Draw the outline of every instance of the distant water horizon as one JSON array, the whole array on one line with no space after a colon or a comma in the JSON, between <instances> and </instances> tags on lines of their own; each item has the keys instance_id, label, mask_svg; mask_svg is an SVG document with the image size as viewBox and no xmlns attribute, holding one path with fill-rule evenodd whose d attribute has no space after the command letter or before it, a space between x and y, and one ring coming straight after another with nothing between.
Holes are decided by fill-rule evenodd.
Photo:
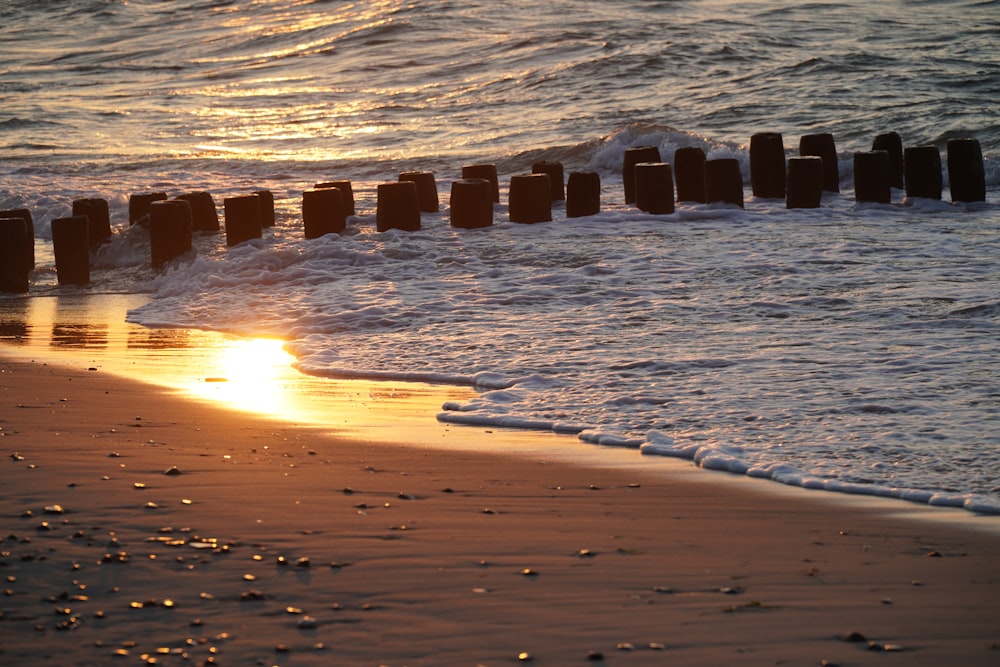
<instances>
[{"instance_id":1,"label":"distant water horizon","mask_svg":"<svg viewBox=\"0 0 1000 667\"><path fill-rule=\"evenodd\" d=\"M1000 93L1000 2L864 3L572 1L545 4L390 0L370 5L314 1L177 0L120 3L86 0L52 4L14 0L1 7L0 209L28 207L35 217L40 259L28 297L95 292L149 292L153 299L128 317L149 327L192 328L282 337L301 371L317 376L413 379L475 387L476 399L442 406L441 421L576 433L582 446L616 446L801 486L1000 513L1000 297L1000 124L994 109ZM602 213L569 221L557 203L554 222L521 227L507 221L505 192L490 229L463 233L449 227L447 192L465 163L494 162L503 182L544 159L601 175ZM228 250L219 236L198 237L196 254L159 273L151 271L145 230L127 226L128 197L133 193L210 191L216 199L268 188L275 195L277 224L264 238ZM909 200L897 189L889 206L854 202L852 156L891 130L908 146L935 145L944 157L949 139L973 136L984 149L987 201L952 204L946 169L944 200ZM668 162L678 147L699 146L711 157L735 157L743 168L746 208L681 203L671 216L649 216L624 203L620 170L626 148L653 144ZM837 142L842 192L826 194L819 210L787 210L782 201L752 197L747 145L752 134L780 131L789 157L803 135L830 131ZM51 223L81 197L104 197L110 204L115 238L95 253L92 285L84 288L57 285L51 256ZM375 186L413 169L435 172L443 206L416 233L374 232ZM351 179L360 208L345 234L305 242L301 232L301 193L320 181Z\"/></svg>"}]
</instances>

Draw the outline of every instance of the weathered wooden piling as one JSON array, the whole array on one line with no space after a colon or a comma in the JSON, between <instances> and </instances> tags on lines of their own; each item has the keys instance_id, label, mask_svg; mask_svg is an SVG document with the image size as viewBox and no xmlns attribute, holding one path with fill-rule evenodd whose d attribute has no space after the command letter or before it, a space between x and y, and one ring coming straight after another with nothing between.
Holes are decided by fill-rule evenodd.
<instances>
[{"instance_id":1,"label":"weathered wooden piling","mask_svg":"<svg viewBox=\"0 0 1000 667\"><path fill-rule=\"evenodd\" d=\"M532 168L532 173L543 173L549 176L551 194L553 201L565 201L564 168L561 162L544 160L533 163Z\"/></svg>"},{"instance_id":2,"label":"weathered wooden piling","mask_svg":"<svg viewBox=\"0 0 1000 667\"><path fill-rule=\"evenodd\" d=\"M904 171L905 191L907 197L918 197L941 200L942 196L943 185L942 164L939 149L933 145L927 145L904 148Z\"/></svg>"},{"instance_id":3,"label":"weathered wooden piling","mask_svg":"<svg viewBox=\"0 0 1000 667\"><path fill-rule=\"evenodd\" d=\"M90 280L90 266L89 219L83 215L53 219L51 223L53 246L57 275L58 284L88 284Z\"/></svg>"},{"instance_id":4,"label":"weathered wooden piling","mask_svg":"<svg viewBox=\"0 0 1000 667\"><path fill-rule=\"evenodd\" d=\"M872 152L881 150L886 152L889 160L888 173L890 186L900 189L904 188L903 146L901 138L899 134L895 132L889 132L883 134L877 135L873 141Z\"/></svg>"},{"instance_id":5,"label":"weathered wooden piling","mask_svg":"<svg viewBox=\"0 0 1000 667\"><path fill-rule=\"evenodd\" d=\"M541 173L536 174L522 174L512 176L509 185L508 202L509 216L510 222L528 224L551 221L551 204L552 200L548 175Z\"/></svg>"},{"instance_id":6,"label":"weathered wooden piling","mask_svg":"<svg viewBox=\"0 0 1000 667\"><path fill-rule=\"evenodd\" d=\"M112 235L108 202L102 198L85 198L72 201L72 216L82 215L87 217L89 222L89 241L92 248L110 240Z\"/></svg>"},{"instance_id":7,"label":"weathered wooden piling","mask_svg":"<svg viewBox=\"0 0 1000 667\"><path fill-rule=\"evenodd\" d=\"M986 200L985 189L985 168L981 148L977 139L970 138L949 139L947 146L947 160L950 188L953 202L977 202Z\"/></svg>"},{"instance_id":8,"label":"weathered wooden piling","mask_svg":"<svg viewBox=\"0 0 1000 667\"><path fill-rule=\"evenodd\" d=\"M166 193L160 192L132 194L129 200L129 222L130 226L137 224L144 225L148 224L149 218L149 207L155 201L159 201L168 199Z\"/></svg>"},{"instance_id":9,"label":"weathered wooden piling","mask_svg":"<svg viewBox=\"0 0 1000 667\"><path fill-rule=\"evenodd\" d=\"M635 204L635 165L641 163L654 163L661 162L659 150L657 146L638 146L626 148L623 155L622 174L625 204Z\"/></svg>"},{"instance_id":10,"label":"weathered wooden piling","mask_svg":"<svg viewBox=\"0 0 1000 667\"><path fill-rule=\"evenodd\" d=\"M787 162L786 189L786 208L818 208L821 204L824 187L824 159L818 156L799 156L789 158Z\"/></svg>"},{"instance_id":11,"label":"weathered wooden piling","mask_svg":"<svg viewBox=\"0 0 1000 667\"><path fill-rule=\"evenodd\" d=\"M855 198L857 202L891 203L892 164L889 152L884 150L874 150L876 151L854 153Z\"/></svg>"},{"instance_id":12,"label":"weathered wooden piling","mask_svg":"<svg viewBox=\"0 0 1000 667\"><path fill-rule=\"evenodd\" d=\"M30 210L26 208L19 208L0 211L0 218L21 218L25 223L28 237L26 242L23 247L24 260L31 271L35 268L35 239L33 219Z\"/></svg>"},{"instance_id":13,"label":"weathered wooden piling","mask_svg":"<svg viewBox=\"0 0 1000 667\"><path fill-rule=\"evenodd\" d=\"M839 180L839 166L834 137L831 133L820 133L816 134L805 135L800 138L799 149L800 156L819 156L823 161L823 190L829 192L840 193Z\"/></svg>"},{"instance_id":14,"label":"weathered wooden piling","mask_svg":"<svg viewBox=\"0 0 1000 667\"><path fill-rule=\"evenodd\" d=\"M351 180L338 180L329 182L317 183L314 187L315 189L338 188L341 193L345 215L352 216L356 214L356 209Z\"/></svg>"},{"instance_id":15,"label":"weathered wooden piling","mask_svg":"<svg viewBox=\"0 0 1000 667\"><path fill-rule=\"evenodd\" d=\"M435 213L439 211L439 200L436 182L433 172L427 171L413 171L411 172L403 172L398 177L400 181L411 181L415 183L417 188L419 201L420 212Z\"/></svg>"},{"instance_id":16,"label":"weathered wooden piling","mask_svg":"<svg viewBox=\"0 0 1000 667\"><path fill-rule=\"evenodd\" d=\"M462 166L462 179L486 179L491 183L492 201L495 203L500 203L499 182L496 164L471 164Z\"/></svg>"},{"instance_id":17,"label":"weathered wooden piling","mask_svg":"<svg viewBox=\"0 0 1000 667\"><path fill-rule=\"evenodd\" d=\"M190 204L192 217L192 230L200 232L218 232L220 228L219 218L217 208L213 198L209 192L198 191L180 195L175 199L185 201Z\"/></svg>"},{"instance_id":18,"label":"weathered wooden piling","mask_svg":"<svg viewBox=\"0 0 1000 667\"><path fill-rule=\"evenodd\" d=\"M699 147L681 147L676 150L674 156L674 176L676 184L677 201L701 203L706 203L705 190L705 176L704 172L706 157L704 150Z\"/></svg>"},{"instance_id":19,"label":"weathered wooden piling","mask_svg":"<svg viewBox=\"0 0 1000 667\"><path fill-rule=\"evenodd\" d=\"M262 238L261 209L260 197L256 194L225 198L223 202L227 246L233 246L248 240Z\"/></svg>"},{"instance_id":20,"label":"weathered wooden piling","mask_svg":"<svg viewBox=\"0 0 1000 667\"><path fill-rule=\"evenodd\" d=\"M655 162L657 163L639 163L635 167L636 206L642 211L653 214L670 214L674 212L673 174L669 163Z\"/></svg>"},{"instance_id":21,"label":"weathered wooden piling","mask_svg":"<svg viewBox=\"0 0 1000 667\"><path fill-rule=\"evenodd\" d=\"M16 217L0 216L0 292L15 293L27 293L29 289L29 277L31 269L28 260L26 249L29 245L27 224L22 217Z\"/></svg>"},{"instance_id":22,"label":"weathered wooden piling","mask_svg":"<svg viewBox=\"0 0 1000 667\"><path fill-rule=\"evenodd\" d=\"M149 220L151 264L154 269L159 269L172 260L192 251L192 211L189 201L176 199L151 203Z\"/></svg>"},{"instance_id":23,"label":"weathered wooden piling","mask_svg":"<svg viewBox=\"0 0 1000 667\"><path fill-rule=\"evenodd\" d=\"M733 158L706 159L705 166L705 191L707 203L724 203L733 204L744 207L743 188L743 179L739 161Z\"/></svg>"},{"instance_id":24,"label":"weathered wooden piling","mask_svg":"<svg viewBox=\"0 0 1000 667\"><path fill-rule=\"evenodd\" d=\"M406 231L418 231L421 227L421 216L419 192L416 182L405 180L392 183L385 183L377 185L377 200L376 223L377 231L382 232L392 229L398 229Z\"/></svg>"},{"instance_id":25,"label":"weathered wooden piling","mask_svg":"<svg viewBox=\"0 0 1000 667\"><path fill-rule=\"evenodd\" d=\"M260 223L263 230L274 226L276 221L275 216L274 195L270 190L258 190L253 192L258 198L260 209Z\"/></svg>"},{"instance_id":26,"label":"weathered wooden piling","mask_svg":"<svg viewBox=\"0 0 1000 667\"><path fill-rule=\"evenodd\" d=\"M571 218L594 215L600 212L601 206L601 183L599 174L595 172L571 172L568 177L566 188L566 217Z\"/></svg>"},{"instance_id":27,"label":"weathered wooden piling","mask_svg":"<svg viewBox=\"0 0 1000 667\"><path fill-rule=\"evenodd\" d=\"M775 132L765 132L752 135L749 154L750 162L752 192L755 197L766 198L784 199L786 194L785 189L786 170L784 149L782 135Z\"/></svg>"},{"instance_id":28,"label":"weathered wooden piling","mask_svg":"<svg viewBox=\"0 0 1000 667\"><path fill-rule=\"evenodd\" d=\"M454 227L467 229L489 227L493 222L493 213L492 184L486 179L463 179L452 182L450 197L450 224Z\"/></svg>"},{"instance_id":29,"label":"weathered wooden piling","mask_svg":"<svg viewBox=\"0 0 1000 667\"><path fill-rule=\"evenodd\" d=\"M343 234L346 228L346 214L342 191L336 187L328 187L303 192L302 199L302 215L305 239L315 239L327 234Z\"/></svg>"}]
</instances>

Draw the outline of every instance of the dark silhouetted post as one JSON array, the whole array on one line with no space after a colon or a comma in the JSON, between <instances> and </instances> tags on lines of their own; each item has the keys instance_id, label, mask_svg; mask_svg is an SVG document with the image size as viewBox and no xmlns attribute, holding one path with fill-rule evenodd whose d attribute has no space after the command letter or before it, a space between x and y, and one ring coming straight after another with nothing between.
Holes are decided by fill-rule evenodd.
<instances>
[{"instance_id":1,"label":"dark silhouetted post","mask_svg":"<svg viewBox=\"0 0 1000 667\"><path fill-rule=\"evenodd\" d=\"M58 284L86 284L90 283L89 232L89 219L85 216L74 216L51 220L51 227Z\"/></svg>"},{"instance_id":2,"label":"dark silhouetted post","mask_svg":"<svg viewBox=\"0 0 1000 667\"><path fill-rule=\"evenodd\" d=\"M829 133L819 133L800 137L799 152L801 156L819 156L823 161L823 189L828 192L840 192L839 182L840 180L838 158L833 135Z\"/></svg>"},{"instance_id":3,"label":"dark silhouetted post","mask_svg":"<svg viewBox=\"0 0 1000 667\"><path fill-rule=\"evenodd\" d=\"M268 190L259 190L252 193L258 196L259 204L261 210L260 215L260 221L262 229L273 227L275 223L275 210L273 193Z\"/></svg>"},{"instance_id":4,"label":"dark silhouetted post","mask_svg":"<svg viewBox=\"0 0 1000 667\"><path fill-rule=\"evenodd\" d=\"M960 138L947 141L947 159L950 188L953 202L972 202L985 201L985 170L981 148L978 140L971 138Z\"/></svg>"},{"instance_id":5,"label":"dark silhouetted post","mask_svg":"<svg viewBox=\"0 0 1000 667\"><path fill-rule=\"evenodd\" d=\"M24 219L20 217L0 217L0 292L17 293L25 293L29 291L29 276L31 269L27 260L26 250L29 246L28 229Z\"/></svg>"},{"instance_id":6,"label":"dark silhouetted post","mask_svg":"<svg viewBox=\"0 0 1000 667\"><path fill-rule=\"evenodd\" d=\"M203 232L218 232L220 228L218 213L215 203L211 194L203 191L181 194L175 199L185 201L190 204L192 216L192 230Z\"/></svg>"},{"instance_id":7,"label":"dark silhouetted post","mask_svg":"<svg viewBox=\"0 0 1000 667\"><path fill-rule=\"evenodd\" d=\"M781 133L767 132L752 135L750 145L750 163L752 192L755 197L785 199L785 179L786 173L785 156L782 137Z\"/></svg>"},{"instance_id":8,"label":"dark silhouetted post","mask_svg":"<svg viewBox=\"0 0 1000 667\"><path fill-rule=\"evenodd\" d=\"M816 208L821 205L824 181L824 162L822 158L817 156L800 156L790 158L787 163L786 194L786 207L790 209L797 208Z\"/></svg>"},{"instance_id":9,"label":"dark silhouetted post","mask_svg":"<svg viewBox=\"0 0 1000 667\"><path fill-rule=\"evenodd\" d=\"M493 222L493 215L492 184L486 179L464 179L452 182L450 197L450 224L454 227L467 229L489 227Z\"/></svg>"},{"instance_id":10,"label":"dark silhouetted post","mask_svg":"<svg viewBox=\"0 0 1000 667\"><path fill-rule=\"evenodd\" d=\"M566 189L566 216L570 218L594 215L600 212L601 202L601 183L599 174L595 172L573 172L569 174Z\"/></svg>"},{"instance_id":11,"label":"dark silhouetted post","mask_svg":"<svg viewBox=\"0 0 1000 667\"><path fill-rule=\"evenodd\" d=\"M428 171L418 171L414 172L407 172L401 173L398 177L400 181L411 181L415 183L417 187L420 210L421 212L434 213L439 211L439 198L435 178L433 173Z\"/></svg>"},{"instance_id":12,"label":"dark silhouetted post","mask_svg":"<svg viewBox=\"0 0 1000 667\"><path fill-rule=\"evenodd\" d=\"M653 214L670 214L674 212L674 200L672 168L668 163L640 163L635 166L636 205L640 210Z\"/></svg>"},{"instance_id":13,"label":"dark silhouetted post","mask_svg":"<svg viewBox=\"0 0 1000 667\"><path fill-rule=\"evenodd\" d=\"M149 216L149 207L155 201L162 201L168 198L165 192L156 192L152 193L131 194L129 201L129 226L137 224L144 225L148 224Z\"/></svg>"},{"instance_id":14,"label":"dark silhouetted post","mask_svg":"<svg viewBox=\"0 0 1000 667\"><path fill-rule=\"evenodd\" d=\"M149 225L150 235L151 263L153 268L158 269L170 261L192 250L192 211L188 201L175 199L166 201L153 202L150 207L150 221Z\"/></svg>"},{"instance_id":15,"label":"dark silhouetted post","mask_svg":"<svg viewBox=\"0 0 1000 667\"><path fill-rule=\"evenodd\" d=\"M419 192L416 182L405 180L394 183L385 183L377 185L377 200L376 223L377 231L382 232L392 229L398 229L406 231L418 231L421 227L421 216Z\"/></svg>"},{"instance_id":16,"label":"dark silhouetted post","mask_svg":"<svg viewBox=\"0 0 1000 667\"><path fill-rule=\"evenodd\" d=\"M859 202L891 203L891 160L888 152L883 150L867 152L858 152L854 154L855 199Z\"/></svg>"},{"instance_id":17,"label":"dark silhouetted post","mask_svg":"<svg viewBox=\"0 0 1000 667\"><path fill-rule=\"evenodd\" d=\"M496 165L492 164L473 164L462 166L462 179L484 179L490 181L492 188L492 200L495 204L500 202L499 185L498 175Z\"/></svg>"},{"instance_id":18,"label":"dark silhouetted post","mask_svg":"<svg viewBox=\"0 0 1000 667\"><path fill-rule=\"evenodd\" d=\"M248 240L262 238L261 209L260 197L255 194L227 198L223 200L227 246L233 246Z\"/></svg>"},{"instance_id":19,"label":"dark silhouetted post","mask_svg":"<svg viewBox=\"0 0 1000 667\"><path fill-rule=\"evenodd\" d=\"M302 213L305 239L314 239L330 233L343 234L346 228L346 216L342 190L336 187L328 187L303 192L302 205Z\"/></svg>"},{"instance_id":20,"label":"dark silhouetted post","mask_svg":"<svg viewBox=\"0 0 1000 667\"><path fill-rule=\"evenodd\" d=\"M561 201L565 200L564 180L564 169L562 163L554 161L540 161L532 164L532 173L543 173L549 175L551 193L553 201Z\"/></svg>"},{"instance_id":21,"label":"dark silhouetted post","mask_svg":"<svg viewBox=\"0 0 1000 667\"><path fill-rule=\"evenodd\" d=\"M674 176L676 184L678 201L706 203L705 190L705 181L704 168L706 157L704 150L698 147L683 147L676 150L674 156Z\"/></svg>"},{"instance_id":22,"label":"dark silhouetted post","mask_svg":"<svg viewBox=\"0 0 1000 667\"><path fill-rule=\"evenodd\" d=\"M28 238L23 250L25 256L24 260L31 271L35 268L35 240L33 219L29 209L24 208L14 209L0 211L0 218L20 218L25 222Z\"/></svg>"},{"instance_id":23,"label":"dark silhouetted post","mask_svg":"<svg viewBox=\"0 0 1000 667\"><path fill-rule=\"evenodd\" d=\"M101 198L76 199L72 203L72 216L84 215L89 219L89 241L92 248L110 240L112 234L111 230L109 208L107 201Z\"/></svg>"},{"instance_id":24,"label":"dark silhouetted post","mask_svg":"<svg viewBox=\"0 0 1000 667\"><path fill-rule=\"evenodd\" d=\"M904 187L903 148L901 137L895 132L890 132L876 136L873 142L872 151L886 151L888 155L889 161L888 173L890 186L901 189Z\"/></svg>"},{"instance_id":25,"label":"dark silhouetted post","mask_svg":"<svg viewBox=\"0 0 1000 667\"><path fill-rule=\"evenodd\" d=\"M314 186L316 189L335 188L339 189L341 192L345 215L350 216L355 215L356 211L352 185L350 180L339 180L329 182L319 183Z\"/></svg>"},{"instance_id":26,"label":"dark silhouetted post","mask_svg":"<svg viewBox=\"0 0 1000 667\"><path fill-rule=\"evenodd\" d=\"M654 146L639 146L625 149L623 157L622 174L625 203L630 204L635 202L635 178L634 169L636 164L648 162L654 163L661 161L660 153L658 148Z\"/></svg>"},{"instance_id":27,"label":"dark silhouetted post","mask_svg":"<svg viewBox=\"0 0 1000 667\"><path fill-rule=\"evenodd\" d=\"M931 144L926 146L908 147L904 150L904 174L906 197L918 197L941 200L942 196L943 182L941 157L939 149Z\"/></svg>"},{"instance_id":28,"label":"dark silhouetted post","mask_svg":"<svg viewBox=\"0 0 1000 667\"><path fill-rule=\"evenodd\" d=\"M708 203L728 203L743 207L744 203L743 192L743 180L739 162L736 158L706 159L705 166L705 187L706 199Z\"/></svg>"},{"instance_id":29,"label":"dark silhouetted post","mask_svg":"<svg viewBox=\"0 0 1000 667\"><path fill-rule=\"evenodd\" d=\"M543 222L552 220L551 209L552 200L548 174L522 174L512 176L509 185L509 217L511 222L529 224Z\"/></svg>"}]
</instances>

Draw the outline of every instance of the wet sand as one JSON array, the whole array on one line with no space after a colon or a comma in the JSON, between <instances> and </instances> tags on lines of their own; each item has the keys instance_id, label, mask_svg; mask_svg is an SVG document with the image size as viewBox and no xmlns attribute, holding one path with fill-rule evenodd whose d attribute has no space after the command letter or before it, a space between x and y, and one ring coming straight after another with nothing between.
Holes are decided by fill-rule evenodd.
<instances>
[{"instance_id":1,"label":"wet sand","mask_svg":"<svg viewBox=\"0 0 1000 667\"><path fill-rule=\"evenodd\" d=\"M996 665L1000 659L1000 537L996 517L976 518L945 510L928 522L908 504L861 502L667 464L639 468L606 451L609 467L571 464L553 448L514 434L431 424L424 417L446 388L342 389L338 418L323 426L298 414L259 416L229 409L167 382L161 388L110 372L103 363L116 356L113 342L50 357L25 342L0 346L0 426L5 458L0 495L0 577L0 661L5 664L436 665L573 664L676 665ZM189 352L163 347L159 366ZM428 446L446 440L448 452Z\"/></svg>"}]
</instances>

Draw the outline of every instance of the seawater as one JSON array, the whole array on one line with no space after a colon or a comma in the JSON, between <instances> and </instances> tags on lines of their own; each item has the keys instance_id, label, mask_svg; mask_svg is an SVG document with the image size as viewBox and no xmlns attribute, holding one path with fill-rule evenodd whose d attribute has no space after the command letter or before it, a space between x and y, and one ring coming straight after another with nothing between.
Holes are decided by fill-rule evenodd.
<instances>
[{"instance_id":1,"label":"seawater","mask_svg":"<svg viewBox=\"0 0 1000 667\"><path fill-rule=\"evenodd\" d=\"M30 207L35 217L40 254L29 297L94 292L151 292L154 298L129 318L151 327L187 327L283 337L302 372L322 376L426 380L475 386L476 399L442 406L441 421L576 433L581 445L626 446L642 454L678 456L714 468L805 486L1000 513L1000 206L1000 129L994 107L1000 92L1000 2L816 3L612 0L607 2L287 1L36 2L13 0L1 6L0 208ZM842 188L815 210L786 210L782 201L746 198L746 208L682 204L668 217L642 214L622 201L620 165L626 147L652 144L668 162L678 146L701 146L712 157L737 157L748 181L747 142L758 131L781 131L790 156L802 134L832 131L839 148ZM541 158L602 175L602 213L569 221L558 204L552 224L512 225L500 203L492 229L459 232L448 225L447 190L465 163L496 162L503 182ZM855 204L850 156L885 131L898 131L908 147L973 135L985 149L988 196L982 204L910 200L897 190L892 205ZM146 232L127 224L127 198L134 192L210 190L217 199L267 188L277 199L277 225L264 239L227 249L221 236L199 237L195 255L156 275L149 267ZM48 223L69 213L73 198L108 198L117 234L95 254L92 286L77 288L56 285ZM415 233L374 232L375 186L413 169L435 171L445 205ZM352 179L360 208L344 235L304 241L299 212L302 190L331 179Z\"/></svg>"}]
</instances>

